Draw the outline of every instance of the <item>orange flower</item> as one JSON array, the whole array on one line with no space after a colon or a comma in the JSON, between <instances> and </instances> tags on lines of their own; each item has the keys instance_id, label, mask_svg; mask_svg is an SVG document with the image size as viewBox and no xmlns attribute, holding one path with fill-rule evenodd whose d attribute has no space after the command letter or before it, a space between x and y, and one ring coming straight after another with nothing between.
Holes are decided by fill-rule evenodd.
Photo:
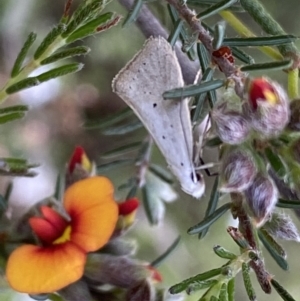
<instances>
[{"instance_id":1,"label":"orange flower","mask_svg":"<svg viewBox=\"0 0 300 301\"><path fill-rule=\"evenodd\" d=\"M41 207L42 217L32 217L29 222L34 231L41 241L43 246L29 245L24 245L13 251L8 260L6 271L7 279L12 288L17 291L32 294L47 293L56 291L78 280L82 277L86 260L86 253L97 250L107 243L115 228L118 217L118 207L113 197L113 187L111 182L106 177L92 177L77 182L69 187L65 192L63 205L71 220L67 220L51 208L46 206Z\"/></svg>"}]
</instances>

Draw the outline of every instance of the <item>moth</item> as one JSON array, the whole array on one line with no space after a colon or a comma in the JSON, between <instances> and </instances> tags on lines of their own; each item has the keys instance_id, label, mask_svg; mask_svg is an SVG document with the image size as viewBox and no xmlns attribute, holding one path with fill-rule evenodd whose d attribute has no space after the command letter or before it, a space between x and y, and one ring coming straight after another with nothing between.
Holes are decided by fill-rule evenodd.
<instances>
[{"instance_id":1,"label":"moth","mask_svg":"<svg viewBox=\"0 0 300 301\"><path fill-rule=\"evenodd\" d=\"M122 98L138 117L152 136L159 149L165 158L169 168L180 183L182 190L196 198L200 198L204 194L205 186L203 176L196 173L193 158L193 143L192 128L190 118L189 99L164 99L162 95L167 90L184 86L181 70L177 57L170 44L163 37L151 37L145 43L143 47L121 71L117 74L112 83L113 91Z\"/></svg>"}]
</instances>

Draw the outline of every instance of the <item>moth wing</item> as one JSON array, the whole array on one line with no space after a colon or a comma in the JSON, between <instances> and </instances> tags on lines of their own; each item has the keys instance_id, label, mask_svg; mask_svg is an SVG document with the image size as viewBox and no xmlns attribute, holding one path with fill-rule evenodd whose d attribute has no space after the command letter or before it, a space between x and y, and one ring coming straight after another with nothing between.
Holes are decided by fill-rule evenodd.
<instances>
[{"instance_id":1,"label":"moth wing","mask_svg":"<svg viewBox=\"0 0 300 301\"><path fill-rule=\"evenodd\" d=\"M166 159L169 167L180 182L182 187L186 192L191 194L189 186L193 184L192 176L194 169L192 160L193 146L192 130L189 115L188 99L178 100L172 99L164 100L162 94L167 90L183 86L184 84L180 67L176 56L169 43L164 38L151 38L146 41L144 46L135 56L119 73L113 80L113 91L119 95L132 109L139 118L150 133L162 153Z\"/></svg>"}]
</instances>

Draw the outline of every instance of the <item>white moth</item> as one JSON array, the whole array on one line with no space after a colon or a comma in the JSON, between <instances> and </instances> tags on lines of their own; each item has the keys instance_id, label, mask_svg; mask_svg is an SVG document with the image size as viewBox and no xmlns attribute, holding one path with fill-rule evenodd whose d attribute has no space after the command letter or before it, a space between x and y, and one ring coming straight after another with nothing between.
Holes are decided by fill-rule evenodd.
<instances>
[{"instance_id":1,"label":"white moth","mask_svg":"<svg viewBox=\"0 0 300 301\"><path fill-rule=\"evenodd\" d=\"M175 53L169 43L163 37L155 38L151 37L145 43L143 47L125 67L117 74L112 83L113 91L120 96L135 113L139 118L152 136L158 147L165 158L170 169L181 184L182 190L196 198L200 198L203 195L205 188L204 180L201 174L196 174L193 159L193 141L189 107L189 99L163 99L162 94L167 90L183 86L184 84L180 66Z\"/></svg>"}]
</instances>

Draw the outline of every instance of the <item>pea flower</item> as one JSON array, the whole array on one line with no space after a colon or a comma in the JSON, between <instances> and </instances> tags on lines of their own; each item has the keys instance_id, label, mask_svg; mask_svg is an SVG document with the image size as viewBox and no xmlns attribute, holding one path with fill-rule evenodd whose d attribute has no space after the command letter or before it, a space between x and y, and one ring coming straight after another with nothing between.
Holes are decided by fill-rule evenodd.
<instances>
[{"instance_id":1,"label":"pea flower","mask_svg":"<svg viewBox=\"0 0 300 301\"><path fill-rule=\"evenodd\" d=\"M17 291L32 294L48 293L56 291L78 280L82 277L86 261L87 253L97 250L106 244L110 238L116 225L118 217L118 207L113 197L113 185L107 178L96 176L79 181L69 187L66 191L64 195L63 205L66 213L69 215L69 220L51 208L46 206L41 206L41 217L33 217L29 219L30 226L40 240L41 245L33 245L27 244L19 247L13 251L8 260L6 271L6 276L11 287Z\"/></svg>"}]
</instances>

